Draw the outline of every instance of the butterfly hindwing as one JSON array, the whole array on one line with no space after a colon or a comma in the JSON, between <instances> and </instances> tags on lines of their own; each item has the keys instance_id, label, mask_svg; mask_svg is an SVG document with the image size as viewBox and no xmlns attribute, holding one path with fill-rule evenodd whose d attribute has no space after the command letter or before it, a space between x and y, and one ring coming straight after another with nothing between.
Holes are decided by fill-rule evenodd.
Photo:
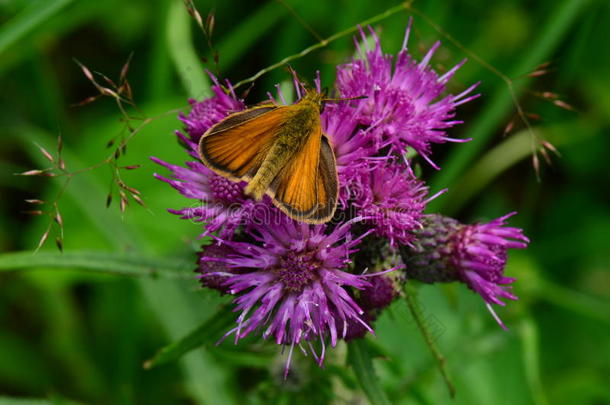
<instances>
[{"instance_id":1,"label":"butterfly hindwing","mask_svg":"<svg viewBox=\"0 0 610 405\"><path fill-rule=\"evenodd\" d=\"M277 116L284 112L282 107L270 106L251 108L242 112L234 113L209 129L201 138L199 144L199 154L203 162L213 170L222 175L237 180L250 179L256 172L265 158L279 128L279 122L283 121Z\"/></svg>"},{"instance_id":2,"label":"butterfly hindwing","mask_svg":"<svg viewBox=\"0 0 610 405\"><path fill-rule=\"evenodd\" d=\"M326 136L322 136L321 139L319 155L319 165L316 178L316 187L317 209L307 218L307 222L318 223L323 223L329 221L334 214L338 199L338 180L335 155Z\"/></svg>"},{"instance_id":3,"label":"butterfly hindwing","mask_svg":"<svg viewBox=\"0 0 610 405\"><path fill-rule=\"evenodd\" d=\"M304 220L312 214L317 208L318 203L316 190L317 186L316 181L320 156L321 128L314 128L313 133L305 134L306 138L306 142L291 160L288 164L272 182L269 193L273 198L277 206L290 216L297 219Z\"/></svg>"}]
</instances>

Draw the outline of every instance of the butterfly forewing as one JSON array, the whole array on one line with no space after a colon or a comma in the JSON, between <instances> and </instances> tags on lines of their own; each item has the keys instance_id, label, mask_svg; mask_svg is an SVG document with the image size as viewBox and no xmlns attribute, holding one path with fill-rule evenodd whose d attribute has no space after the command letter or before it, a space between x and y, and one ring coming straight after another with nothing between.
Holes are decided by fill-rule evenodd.
<instances>
[{"instance_id":1,"label":"butterfly forewing","mask_svg":"<svg viewBox=\"0 0 610 405\"><path fill-rule=\"evenodd\" d=\"M276 105L264 105L263 106L251 108L246 110L233 113L229 115L209 129L205 134L208 135L219 133L246 123L255 119L278 108Z\"/></svg>"},{"instance_id":2,"label":"butterfly forewing","mask_svg":"<svg viewBox=\"0 0 610 405\"><path fill-rule=\"evenodd\" d=\"M211 128L202 137L199 144L199 153L202 160L208 167L220 174L235 179L249 179L254 175L265 158L279 127L277 114L282 114L281 107L260 107L233 114Z\"/></svg>"}]
</instances>

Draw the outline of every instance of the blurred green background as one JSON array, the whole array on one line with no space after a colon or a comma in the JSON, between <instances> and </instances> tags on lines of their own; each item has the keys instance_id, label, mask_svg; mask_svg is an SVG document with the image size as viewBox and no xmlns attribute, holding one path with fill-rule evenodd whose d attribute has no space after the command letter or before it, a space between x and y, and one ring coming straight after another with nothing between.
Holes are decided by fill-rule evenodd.
<instances>
[{"instance_id":1,"label":"blurred green background","mask_svg":"<svg viewBox=\"0 0 610 405\"><path fill-rule=\"evenodd\" d=\"M173 110L188 111L187 97L202 97L207 89L203 58L213 59L204 37L178 0L38 0L1 0L0 9L0 248L3 252L24 251L23 255L0 254L0 404L84 403L103 404L367 403L353 373L346 365L344 344L331 354L323 371L298 354L289 381L279 378L283 360L273 345L261 345L257 339L215 347L216 334L204 347L175 362L145 371L141 365L159 348L187 334L229 300L201 290L191 278L198 227L165 211L189 204L177 192L152 177L153 172L167 173L147 159L151 155L178 164L187 159L172 134L182 126ZM437 38L444 42L434 59L436 69L446 69L472 52L515 80L514 89L525 111L542 117L531 121L533 130L556 146L562 155L543 165L539 182L530 162L531 138L518 123L507 138L501 134L516 112L506 83L471 57L451 83L449 91L458 92L479 79L482 97L457 110L464 124L452 130L451 136L475 138L470 144L438 145L434 158L444 168L438 173L424 166L423 175L434 191L448 186L451 191L431 204L429 212L441 212L466 222L491 219L517 209L511 223L523 228L532 241L529 250L512 252L506 274L519 278L514 290L521 299L498 311L510 330L499 329L479 298L461 285L419 287L422 309L457 388L457 398L453 401L403 301L398 302L376 323L377 337L367 339L379 381L391 404L610 404L610 138L610 3L601 0L471 1L417 0L414 27L410 48L418 58ZM204 17L215 9L215 27L211 41L219 56L220 76L236 82L318 41L289 9L325 38L399 4L388 0L249 2L208 0L194 2ZM113 177L108 166L73 177L58 203L64 220L64 260L54 247L57 225L36 257L31 255L51 218L24 214L32 208L24 199L56 200L64 180L13 175L49 165L36 143L54 153L59 133L63 138L63 153L68 170L74 171L101 162L109 152L105 144L125 129L115 102L109 97L81 107L70 106L97 93L73 59L114 79L133 52L128 78L141 116L157 117L134 137L120 164L143 166L121 174L127 184L141 191L147 209L132 202L123 215L115 198L110 208L104 207ZM290 64L307 79L319 68L325 85L333 85L335 65L347 61L354 51L350 34ZM402 11L374 25L381 33L384 50L394 53L399 49L410 12ZM257 80L247 100L255 104L288 74L279 68ZM555 92L576 111L569 111L535 95L545 91ZM460 50L425 20L430 19L464 46ZM534 78L523 76L548 60L547 74ZM105 274L122 263L134 266L128 275ZM150 273L149 268L162 266L167 272ZM108 252L96 256L84 251Z\"/></svg>"}]
</instances>

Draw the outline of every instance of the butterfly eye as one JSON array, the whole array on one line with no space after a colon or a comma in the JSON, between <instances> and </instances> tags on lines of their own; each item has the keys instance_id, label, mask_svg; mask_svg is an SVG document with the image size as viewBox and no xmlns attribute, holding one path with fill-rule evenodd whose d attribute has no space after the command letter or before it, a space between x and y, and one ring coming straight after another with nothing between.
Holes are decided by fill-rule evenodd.
<instances>
[{"instance_id":1,"label":"butterfly eye","mask_svg":"<svg viewBox=\"0 0 610 405\"><path fill-rule=\"evenodd\" d=\"M324 110L325 104L325 103L323 100L320 104L319 110L320 114L322 114Z\"/></svg>"}]
</instances>

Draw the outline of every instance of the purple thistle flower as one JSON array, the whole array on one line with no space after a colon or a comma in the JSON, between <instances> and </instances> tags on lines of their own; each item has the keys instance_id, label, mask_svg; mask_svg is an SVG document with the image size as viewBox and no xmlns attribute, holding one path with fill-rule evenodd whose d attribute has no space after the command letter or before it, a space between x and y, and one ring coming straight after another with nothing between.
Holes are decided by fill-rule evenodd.
<instances>
[{"instance_id":1,"label":"purple thistle flower","mask_svg":"<svg viewBox=\"0 0 610 405\"><path fill-rule=\"evenodd\" d=\"M278 224L255 226L248 232L256 242L227 241L225 245L234 252L223 256L202 254L202 260L218 262L231 271L207 272L199 277L224 276L226 280L223 285L230 294L238 295L235 300L236 310L241 312L236 326L224 336L234 334L236 342L255 331L261 330L264 339L272 337L277 344L291 346L285 372L288 372L294 346L298 345L306 354L305 344L321 367L325 356L325 339L329 337L332 348L336 345L337 340L346 336L348 322L360 323L369 332L373 332L363 319L364 313L346 289L350 287L362 290L371 284L365 279L370 276L355 275L345 271L350 261L349 256L357 251L356 246L366 234L354 239L349 231L353 220L338 226L327 235L325 225L311 225L299 223L286 218ZM312 343L317 339L322 349L317 353Z\"/></svg>"},{"instance_id":2,"label":"purple thistle flower","mask_svg":"<svg viewBox=\"0 0 610 405\"><path fill-rule=\"evenodd\" d=\"M392 280L388 276L380 275L370 279L368 286L361 290L357 299L357 303L365 312L363 319L365 320L366 324L372 324L377 318L380 313L385 307L389 306L399 293L396 289ZM350 321L348 325L347 333L343 340L350 341L348 340L363 338L366 334L367 330L361 323Z\"/></svg>"},{"instance_id":3,"label":"purple thistle flower","mask_svg":"<svg viewBox=\"0 0 610 405\"><path fill-rule=\"evenodd\" d=\"M231 113L245 109L245 105L242 100L239 100L235 94L231 84L227 81L228 94L215 77L210 74L211 78L215 84L211 88L215 95L200 102L193 99L188 100L192 107L190 113L186 116L181 113L178 118L185 124L187 132L193 142L197 143L203 134L213 125L218 122Z\"/></svg>"},{"instance_id":4,"label":"purple thistle flower","mask_svg":"<svg viewBox=\"0 0 610 405\"><path fill-rule=\"evenodd\" d=\"M428 189L423 182L417 179L409 168L394 164L392 165L378 168L365 174L360 185L360 193L354 193L354 199L353 204L356 209L356 214L365 217L368 223L372 225L377 235L387 238L393 248L400 244L409 244L414 236L412 232L421 226L420 221L424 209L429 199L426 199Z\"/></svg>"},{"instance_id":5,"label":"purple thistle flower","mask_svg":"<svg viewBox=\"0 0 610 405\"><path fill-rule=\"evenodd\" d=\"M516 213L513 212L489 222L465 225L451 218L435 214L424 216L422 229L415 232L416 238L409 248L404 247L403 256L407 258L407 276L427 283L457 281L464 282L484 299L488 308L498 323L505 328L490 304L506 305L501 299L518 299L511 291L511 285L516 279L504 276L504 268L508 257L507 252L508 248L525 249L529 241L521 229L507 226L506 220Z\"/></svg>"},{"instance_id":6,"label":"purple thistle flower","mask_svg":"<svg viewBox=\"0 0 610 405\"><path fill-rule=\"evenodd\" d=\"M458 95L448 95L438 99L445 90L445 85L465 62L464 60L441 76L427 65L441 42L435 43L419 64L406 52L410 29L409 23L401 51L393 64L394 56L387 54L383 54L378 37L371 28L370 33L376 43L374 49L367 49L365 32L360 29L362 44L356 43L358 53L362 58L340 66L337 70L337 87L342 97L356 97L366 95L366 99L359 101L363 106L358 117L358 124L372 128L376 138L376 150L389 145L392 150L402 156L406 146L412 147L434 167L439 168L430 160L431 143L464 142L469 139L455 139L447 136L446 129L462 122L453 120L456 107L478 97L478 94L468 96L478 84L473 85Z\"/></svg>"},{"instance_id":7,"label":"purple thistle flower","mask_svg":"<svg viewBox=\"0 0 610 405\"><path fill-rule=\"evenodd\" d=\"M387 276L380 276L371 278L370 285L361 291L358 301L364 309L368 310L385 308L398 296L398 292L394 286L392 279Z\"/></svg>"},{"instance_id":8,"label":"purple thistle flower","mask_svg":"<svg viewBox=\"0 0 610 405\"><path fill-rule=\"evenodd\" d=\"M216 260L209 260L210 257L218 258L222 258L235 252L225 244L213 244L211 245L203 246L201 251L198 254L198 258L197 262L198 266L195 271L200 274L199 278L203 286L209 288L218 290L222 294L227 294L229 289L225 285L227 274L232 274L236 273L235 269L226 268L223 263Z\"/></svg>"},{"instance_id":9,"label":"purple thistle flower","mask_svg":"<svg viewBox=\"0 0 610 405\"><path fill-rule=\"evenodd\" d=\"M361 178L380 165L388 159L375 157L376 151L370 138L367 134L367 130L359 128L357 117L359 108L355 108L346 103L326 105L321 117L323 131L329 138L335 154L340 186L340 193L339 198L341 205L345 208L354 190L358 190L361 186Z\"/></svg>"}]
</instances>

